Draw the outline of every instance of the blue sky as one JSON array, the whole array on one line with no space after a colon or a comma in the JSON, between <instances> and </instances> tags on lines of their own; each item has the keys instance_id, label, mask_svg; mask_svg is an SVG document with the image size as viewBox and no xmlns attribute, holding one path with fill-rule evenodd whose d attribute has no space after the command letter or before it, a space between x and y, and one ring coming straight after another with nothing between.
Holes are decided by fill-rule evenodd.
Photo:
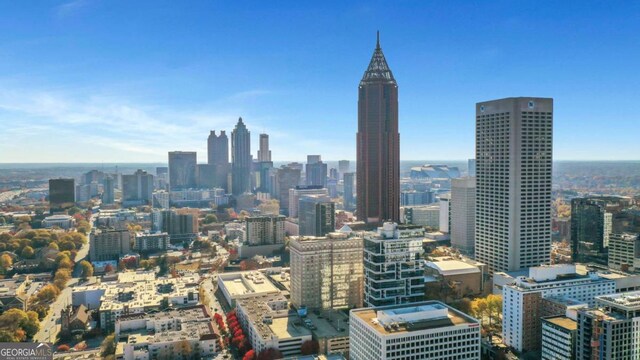
<instances>
[{"instance_id":1,"label":"blue sky","mask_svg":"<svg viewBox=\"0 0 640 360\"><path fill-rule=\"evenodd\" d=\"M274 160L303 160L306 154L322 154L325 160L354 159L357 118L357 86L375 47L375 31L380 29L382 48L399 84L401 148L401 159L465 159L474 156L474 103L509 96L538 96L555 98L554 155L557 160L620 160L640 158L638 103L640 96L640 2L581 1L348 1L301 2L297 1L109 1L103 0L41 1L0 1L0 162L164 162L170 150L197 150L200 162L206 162L206 138L210 129L230 131L241 115L252 133L252 152L256 152L259 132L269 133Z\"/></svg>"}]
</instances>

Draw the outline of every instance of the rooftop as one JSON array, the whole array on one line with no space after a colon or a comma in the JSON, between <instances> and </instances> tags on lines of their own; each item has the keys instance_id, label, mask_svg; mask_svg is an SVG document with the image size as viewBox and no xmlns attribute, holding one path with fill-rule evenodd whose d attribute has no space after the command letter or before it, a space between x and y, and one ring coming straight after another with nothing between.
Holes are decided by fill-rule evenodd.
<instances>
[{"instance_id":1,"label":"rooftop","mask_svg":"<svg viewBox=\"0 0 640 360\"><path fill-rule=\"evenodd\" d=\"M565 329L570 331L574 331L577 330L577 322L565 316L556 316L552 317L549 317L541 319L548 322Z\"/></svg>"},{"instance_id":2,"label":"rooftop","mask_svg":"<svg viewBox=\"0 0 640 360\"><path fill-rule=\"evenodd\" d=\"M284 296L280 294L269 294L265 295L236 300L239 306L246 315L260 337L265 340L270 339L275 336L281 340L283 339L306 336L311 336L311 332L302 323L296 313L289 313L288 302Z\"/></svg>"},{"instance_id":3,"label":"rooftop","mask_svg":"<svg viewBox=\"0 0 640 360\"><path fill-rule=\"evenodd\" d=\"M426 266L430 267L436 270L444 276L448 276L466 274L476 273L480 273L480 269L477 267L459 260L446 260L444 261L426 262Z\"/></svg>"},{"instance_id":4,"label":"rooftop","mask_svg":"<svg viewBox=\"0 0 640 360\"><path fill-rule=\"evenodd\" d=\"M251 294L258 294L277 293L279 290L269 281L265 275L257 271L247 271L245 272L227 273L221 274L218 276L222 283L222 284L232 298L235 297Z\"/></svg>"},{"instance_id":5,"label":"rooftop","mask_svg":"<svg viewBox=\"0 0 640 360\"><path fill-rule=\"evenodd\" d=\"M596 297L597 302L611 306L623 309L630 310L640 310L640 291L634 291L632 292L620 293Z\"/></svg>"}]
</instances>

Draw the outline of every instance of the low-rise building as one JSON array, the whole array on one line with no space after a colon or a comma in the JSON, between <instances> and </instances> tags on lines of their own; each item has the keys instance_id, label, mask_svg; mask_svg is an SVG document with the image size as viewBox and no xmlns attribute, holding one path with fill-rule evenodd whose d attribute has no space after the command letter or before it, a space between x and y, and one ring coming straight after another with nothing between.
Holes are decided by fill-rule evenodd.
<instances>
[{"instance_id":1,"label":"low-rise building","mask_svg":"<svg viewBox=\"0 0 640 360\"><path fill-rule=\"evenodd\" d=\"M221 343L219 334L217 334L210 315L205 305L199 305L155 313L123 315L117 320L115 326L115 334L118 341L123 342L121 358L125 360L132 360L194 358L209 358L221 351Z\"/></svg>"},{"instance_id":2,"label":"low-rise building","mask_svg":"<svg viewBox=\"0 0 640 360\"><path fill-rule=\"evenodd\" d=\"M608 267L615 270L619 270L632 273L636 272L640 272L640 238L638 234L618 233L614 233L609 236L608 253Z\"/></svg>"},{"instance_id":3,"label":"low-rise building","mask_svg":"<svg viewBox=\"0 0 640 360\"><path fill-rule=\"evenodd\" d=\"M42 226L45 228L49 228L56 227L67 230L72 228L75 224L75 220L72 216L60 214L61 215L54 215L46 217L42 222Z\"/></svg>"},{"instance_id":4,"label":"low-rise building","mask_svg":"<svg viewBox=\"0 0 640 360\"><path fill-rule=\"evenodd\" d=\"M134 245L134 249L139 252L146 252L163 251L168 249L170 243L170 239L168 233L145 233L139 232L135 234Z\"/></svg>"},{"instance_id":5,"label":"low-rise building","mask_svg":"<svg viewBox=\"0 0 640 360\"><path fill-rule=\"evenodd\" d=\"M238 299L248 298L258 296L270 294L279 294L280 290L274 286L264 274L258 271L244 271L246 272L223 273L219 274L217 278L219 288L222 292L229 305L233 307Z\"/></svg>"},{"instance_id":6,"label":"low-rise building","mask_svg":"<svg viewBox=\"0 0 640 360\"><path fill-rule=\"evenodd\" d=\"M440 302L434 301L372 308L355 309L350 311L349 331L350 341L350 360L364 360L377 359L381 360L410 359L422 359L437 360L452 359L479 360L481 342L479 321Z\"/></svg>"}]
</instances>

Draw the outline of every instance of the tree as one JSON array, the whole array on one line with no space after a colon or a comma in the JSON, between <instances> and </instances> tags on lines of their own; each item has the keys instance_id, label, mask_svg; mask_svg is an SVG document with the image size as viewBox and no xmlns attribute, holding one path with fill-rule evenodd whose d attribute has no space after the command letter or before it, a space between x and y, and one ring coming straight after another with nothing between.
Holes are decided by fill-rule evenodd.
<instances>
[{"instance_id":1,"label":"tree","mask_svg":"<svg viewBox=\"0 0 640 360\"><path fill-rule=\"evenodd\" d=\"M33 258L35 254L34 249L30 246L25 246L22 251L21 253L21 257L25 259L31 259Z\"/></svg>"},{"instance_id":2,"label":"tree","mask_svg":"<svg viewBox=\"0 0 640 360\"><path fill-rule=\"evenodd\" d=\"M25 330L28 337L30 338L34 336L39 330L40 329L40 325L39 318L37 313L33 311L29 311L25 314L27 314L28 320L24 321L21 325L21 327Z\"/></svg>"},{"instance_id":3,"label":"tree","mask_svg":"<svg viewBox=\"0 0 640 360\"><path fill-rule=\"evenodd\" d=\"M12 267L13 263L11 256L5 253L0 256L0 266L5 270L6 270Z\"/></svg>"},{"instance_id":4,"label":"tree","mask_svg":"<svg viewBox=\"0 0 640 360\"><path fill-rule=\"evenodd\" d=\"M319 350L319 345L318 341L314 340L309 340L304 342L301 346L301 351L302 355L308 355L317 354Z\"/></svg>"},{"instance_id":5,"label":"tree","mask_svg":"<svg viewBox=\"0 0 640 360\"><path fill-rule=\"evenodd\" d=\"M69 251L77 249L74 243L75 242L70 241L64 241L59 243L59 250L64 251Z\"/></svg>"},{"instance_id":6,"label":"tree","mask_svg":"<svg viewBox=\"0 0 640 360\"><path fill-rule=\"evenodd\" d=\"M0 330L0 342L17 342L17 340L12 331L6 330Z\"/></svg>"},{"instance_id":7,"label":"tree","mask_svg":"<svg viewBox=\"0 0 640 360\"><path fill-rule=\"evenodd\" d=\"M494 324L500 321L500 317L502 313L502 297L498 295L491 294L486 297L487 307L487 311L489 318L490 324L490 328L492 324L492 319L494 320L493 323Z\"/></svg>"},{"instance_id":8,"label":"tree","mask_svg":"<svg viewBox=\"0 0 640 360\"><path fill-rule=\"evenodd\" d=\"M54 285L60 289L61 290L65 288L66 287L66 283L71 279L71 269L61 268L60 269L56 271L54 278Z\"/></svg>"},{"instance_id":9,"label":"tree","mask_svg":"<svg viewBox=\"0 0 640 360\"><path fill-rule=\"evenodd\" d=\"M111 334L111 335L106 336L101 345L101 355L104 357L115 354L116 348L115 338L115 334Z\"/></svg>"},{"instance_id":10,"label":"tree","mask_svg":"<svg viewBox=\"0 0 640 360\"><path fill-rule=\"evenodd\" d=\"M217 217L215 214L210 214L206 215L203 221L204 225L205 224L217 223L218 222L218 218Z\"/></svg>"},{"instance_id":11,"label":"tree","mask_svg":"<svg viewBox=\"0 0 640 360\"><path fill-rule=\"evenodd\" d=\"M58 345L57 351L60 352L65 352L70 350L70 349L69 345L64 344L59 346Z\"/></svg>"},{"instance_id":12,"label":"tree","mask_svg":"<svg viewBox=\"0 0 640 360\"><path fill-rule=\"evenodd\" d=\"M50 242L52 243L49 243L48 247L51 249L58 250L60 250L58 244L54 242Z\"/></svg>"},{"instance_id":13,"label":"tree","mask_svg":"<svg viewBox=\"0 0 640 360\"><path fill-rule=\"evenodd\" d=\"M242 359L243 360L254 360L256 359L256 355L255 350L251 349L246 353Z\"/></svg>"},{"instance_id":14,"label":"tree","mask_svg":"<svg viewBox=\"0 0 640 360\"><path fill-rule=\"evenodd\" d=\"M51 302L56 299L60 292L60 289L52 284L48 284L43 287L35 296L35 301L38 302Z\"/></svg>"},{"instance_id":15,"label":"tree","mask_svg":"<svg viewBox=\"0 0 640 360\"><path fill-rule=\"evenodd\" d=\"M22 309L13 308L4 312L0 317L0 329L5 329L13 331L17 331L22 323L28 321L29 319L27 315Z\"/></svg>"},{"instance_id":16,"label":"tree","mask_svg":"<svg viewBox=\"0 0 640 360\"><path fill-rule=\"evenodd\" d=\"M83 221L79 221L76 227L77 231L78 231L83 234L88 234L91 229L91 225L85 220L81 220Z\"/></svg>"},{"instance_id":17,"label":"tree","mask_svg":"<svg viewBox=\"0 0 640 360\"><path fill-rule=\"evenodd\" d=\"M107 264L104 269L105 274L106 273L110 273L114 271L114 269L112 265L111 264Z\"/></svg>"},{"instance_id":18,"label":"tree","mask_svg":"<svg viewBox=\"0 0 640 360\"><path fill-rule=\"evenodd\" d=\"M257 360L269 360L278 359L282 358L282 353L278 350L273 348L269 348L269 349L262 350L257 356Z\"/></svg>"},{"instance_id":19,"label":"tree","mask_svg":"<svg viewBox=\"0 0 640 360\"><path fill-rule=\"evenodd\" d=\"M67 211L68 213L68 215L73 216L77 214L82 212L82 210L78 207L75 206L71 208Z\"/></svg>"},{"instance_id":20,"label":"tree","mask_svg":"<svg viewBox=\"0 0 640 360\"><path fill-rule=\"evenodd\" d=\"M259 265L258 262L252 259L248 259L240 262L240 269L243 271L253 270L258 269Z\"/></svg>"},{"instance_id":21,"label":"tree","mask_svg":"<svg viewBox=\"0 0 640 360\"><path fill-rule=\"evenodd\" d=\"M482 326L484 326L484 318L487 314L488 309L488 305L486 299L482 298L479 298L473 301L473 312L475 317L480 319Z\"/></svg>"},{"instance_id":22,"label":"tree","mask_svg":"<svg viewBox=\"0 0 640 360\"><path fill-rule=\"evenodd\" d=\"M92 276L93 276L94 270L92 264L88 261L84 260L80 262L81 270L81 278L86 279Z\"/></svg>"}]
</instances>

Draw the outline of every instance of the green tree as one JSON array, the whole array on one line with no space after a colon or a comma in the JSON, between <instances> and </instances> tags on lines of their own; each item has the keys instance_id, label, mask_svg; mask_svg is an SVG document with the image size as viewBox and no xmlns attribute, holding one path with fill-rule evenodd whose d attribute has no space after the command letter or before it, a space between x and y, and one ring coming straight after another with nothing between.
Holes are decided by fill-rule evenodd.
<instances>
[{"instance_id":1,"label":"green tree","mask_svg":"<svg viewBox=\"0 0 640 360\"><path fill-rule=\"evenodd\" d=\"M74 206L68 210L68 215L72 216L74 215L83 212L81 211L83 210L78 207Z\"/></svg>"},{"instance_id":2,"label":"green tree","mask_svg":"<svg viewBox=\"0 0 640 360\"><path fill-rule=\"evenodd\" d=\"M57 243L53 242L50 242L48 246L50 249L59 250L59 247Z\"/></svg>"},{"instance_id":3,"label":"green tree","mask_svg":"<svg viewBox=\"0 0 640 360\"><path fill-rule=\"evenodd\" d=\"M115 338L115 334L110 334L104 339L101 345L101 356L106 357L115 354L116 348Z\"/></svg>"},{"instance_id":4,"label":"green tree","mask_svg":"<svg viewBox=\"0 0 640 360\"><path fill-rule=\"evenodd\" d=\"M21 324L22 329L24 329L28 337L32 337L38 332L40 328L40 324L39 320L38 315L35 311L29 311L25 314L27 314L28 319Z\"/></svg>"},{"instance_id":5,"label":"green tree","mask_svg":"<svg viewBox=\"0 0 640 360\"><path fill-rule=\"evenodd\" d=\"M35 255L34 249L30 246L25 246L22 251L21 253L21 257L25 259L32 259Z\"/></svg>"},{"instance_id":6,"label":"green tree","mask_svg":"<svg viewBox=\"0 0 640 360\"><path fill-rule=\"evenodd\" d=\"M80 262L80 264L82 271L81 275L83 279L86 279L92 276L93 276L94 270L93 266L92 265L89 261L84 260Z\"/></svg>"},{"instance_id":7,"label":"green tree","mask_svg":"<svg viewBox=\"0 0 640 360\"><path fill-rule=\"evenodd\" d=\"M204 225L205 224L217 223L218 222L218 218L217 217L215 214L210 214L206 215L203 221Z\"/></svg>"},{"instance_id":8,"label":"green tree","mask_svg":"<svg viewBox=\"0 0 640 360\"><path fill-rule=\"evenodd\" d=\"M2 329L4 330L0 330L0 342L16 342L19 341L15 338L14 333L13 331L6 330Z\"/></svg>"}]
</instances>

